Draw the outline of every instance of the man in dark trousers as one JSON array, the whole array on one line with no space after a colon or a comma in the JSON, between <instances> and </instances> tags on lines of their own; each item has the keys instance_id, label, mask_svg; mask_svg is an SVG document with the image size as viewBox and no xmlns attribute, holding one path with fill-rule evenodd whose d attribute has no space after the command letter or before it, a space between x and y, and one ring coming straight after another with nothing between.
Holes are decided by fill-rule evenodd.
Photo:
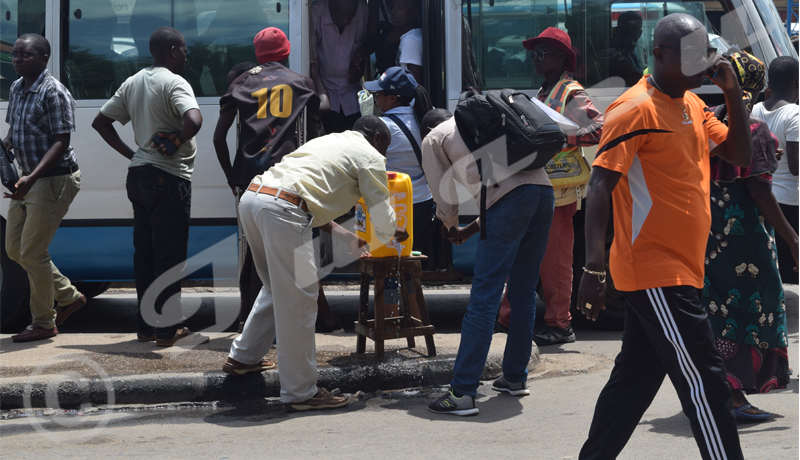
<instances>
[{"instance_id":1,"label":"man in dark trousers","mask_svg":"<svg viewBox=\"0 0 800 460\"><path fill-rule=\"evenodd\" d=\"M3 198L10 198L5 244L8 255L27 272L30 285L30 303L32 322L24 331L11 337L14 342L25 342L50 338L58 334L57 326L86 303L86 299L56 267L51 261L48 248L62 219L79 190L81 175L74 152L70 144L71 132L75 131L75 101L67 89L50 75L46 67L51 53L50 45L46 38L37 34L24 34L17 39L11 53L12 66L20 77L11 86L6 121L9 125L8 135L3 141L6 149L14 151L22 173L13 193L5 193ZM53 309L54 302L59 306Z\"/></svg>"},{"instance_id":2,"label":"man in dark trousers","mask_svg":"<svg viewBox=\"0 0 800 460\"><path fill-rule=\"evenodd\" d=\"M586 260L577 303L586 316L594 321L604 306L606 290L605 249L606 230L613 193L614 237L610 258L610 269L617 289L626 297L626 314L622 346L609 380L598 399L589 435L580 453L580 459L615 459L620 453L668 375L677 392L703 459L742 459L731 395L726 382L726 371L698 293L704 278L704 254L711 222L710 207L710 148L728 163L744 167L750 164L752 152L748 117L742 102L742 92L732 66L710 47L704 25L692 16L676 13L663 18L655 28L653 75L644 77L609 107L589 186L586 223ZM707 74L723 92L729 111L730 129L718 121L691 89L701 86Z\"/></svg>"},{"instance_id":3,"label":"man in dark trousers","mask_svg":"<svg viewBox=\"0 0 800 460\"><path fill-rule=\"evenodd\" d=\"M200 130L202 117L191 86L180 76L186 64L186 43L179 31L163 26L152 33L149 44L153 65L140 71L126 80L111 99L103 105L92 125L109 145L131 161L126 182L128 197L133 207L134 227L134 269L139 307L137 318L137 339L142 342L155 340L158 346L171 346L190 335L190 331L181 325L183 317L180 307L180 279L155 296L152 306L145 298L149 287L170 269L184 264L187 256L191 201L191 177L197 150L195 136ZM116 120L123 124L132 123L137 150L132 149L122 141L113 125ZM155 145L152 139L155 135L166 140L165 145ZM207 337L195 337L190 343L208 341Z\"/></svg>"},{"instance_id":4,"label":"man in dark trousers","mask_svg":"<svg viewBox=\"0 0 800 460\"><path fill-rule=\"evenodd\" d=\"M233 80L227 92L220 100L220 115L213 138L218 159L230 186L238 202L253 178L263 173L297 148L296 125L303 111L307 107L306 141L316 136L318 120L317 113L320 101L313 80L287 69L291 43L279 28L270 27L260 31L254 40L257 60L260 64L243 73ZM262 286L245 238L241 233L242 263L239 276L240 298L239 329L240 333ZM236 154L232 165L227 142L227 134L239 114L239 130Z\"/></svg>"}]
</instances>

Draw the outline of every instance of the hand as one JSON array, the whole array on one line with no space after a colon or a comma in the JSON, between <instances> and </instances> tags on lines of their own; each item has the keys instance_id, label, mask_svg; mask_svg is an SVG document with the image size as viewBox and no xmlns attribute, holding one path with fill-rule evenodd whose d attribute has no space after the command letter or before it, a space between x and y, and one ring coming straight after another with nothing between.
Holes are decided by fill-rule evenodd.
<instances>
[{"instance_id":1,"label":"hand","mask_svg":"<svg viewBox=\"0 0 800 460\"><path fill-rule=\"evenodd\" d=\"M363 76L364 72L364 68L366 63L366 57L360 49L355 52L353 56L348 74L348 83L353 84L357 83Z\"/></svg>"},{"instance_id":2,"label":"hand","mask_svg":"<svg viewBox=\"0 0 800 460\"><path fill-rule=\"evenodd\" d=\"M607 284L601 283L598 275L594 275L584 272L581 279L578 295L577 304L581 312L591 321L596 321L601 310L605 310L605 303Z\"/></svg>"},{"instance_id":3,"label":"hand","mask_svg":"<svg viewBox=\"0 0 800 460\"><path fill-rule=\"evenodd\" d=\"M370 257L372 256L369 251L369 247L367 241L361 237L351 233L352 237L348 240L348 247L352 255L358 258Z\"/></svg>"},{"instance_id":4,"label":"hand","mask_svg":"<svg viewBox=\"0 0 800 460\"><path fill-rule=\"evenodd\" d=\"M728 60L718 56L718 60L710 66L707 72L707 74L710 80L725 92L728 91L736 91L737 93L741 92L741 88L739 84L738 77L731 64Z\"/></svg>"},{"instance_id":5,"label":"hand","mask_svg":"<svg viewBox=\"0 0 800 460\"><path fill-rule=\"evenodd\" d=\"M8 151L11 151L14 147L10 139L9 140L8 138L3 140L3 144L4 148Z\"/></svg>"},{"instance_id":6,"label":"hand","mask_svg":"<svg viewBox=\"0 0 800 460\"><path fill-rule=\"evenodd\" d=\"M784 151L784 149L778 148L775 153L776 158L779 162L780 161L783 155Z\"/></svg>"},{"instance_id":7,"label":"hand","mask_svg":"<svg viewBox=\"0 0 800 460\"><path fill-rule=\"evenodd\" d=\"M171 142L177 147L180 147L181 143L176 132L170 133L158 132L157 134L159 137L168 139ZM153 143L150 148L155 148L159 153L166 157L171 157L167 152L166 148L157 144Z\"/></svg>"},{"instance_id":8,"label":"hand","mask_svg":"<svg viewBox=\"0 0 800 460\"><path fill-rule=\"evenodd\" d=\"M35 180L31 180L30 176L22 176L15 185L16 189L14 193L4 193L2 197L7 198L14 200L22 200L27 194L35 182Z\"/></svg>"},{"instance_id":9,"label":"hand","mask_svg":"<svg viewBox=\"0 0 800 460\"><path fill-rule=\"evenodd\" d=\"M452 243L458 245L462 243L458 228L459 227L454 227L448 228L445 226L441 226L441 233L444 238L448 240Z\"/></svg>"},{"instance_id":10,"label":"hand","mask_svg":"<svg viewBox=\"0 0 800 460\"><path fill-rule=\"evenodd\" d=\"M407 231L402 227L398 227L394 236L395 240L398 242L402 242L406 241L409 237L409 235Z\"/></svg>"}]
</instances>

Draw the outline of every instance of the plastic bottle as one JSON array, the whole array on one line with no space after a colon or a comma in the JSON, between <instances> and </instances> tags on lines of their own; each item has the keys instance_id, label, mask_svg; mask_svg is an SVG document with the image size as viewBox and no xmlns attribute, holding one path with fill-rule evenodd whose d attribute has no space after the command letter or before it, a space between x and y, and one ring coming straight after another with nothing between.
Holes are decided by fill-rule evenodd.
<instances>
[{"instance_id":1,"label":"plastic bottle","mask_svg":"<svg viewBox=\"0 0 800 460\"><path fill-rule=\"evenodd\" d=\"M362 197L356 205L356 222L355 226L357 234L362 237L368 242L372 257L398 257L398 251L395 245L399 245L401 249L400 256L406 257L411 255L413 240L413 194L411 178L406 174L394 172L388 172L388 186L391 198L391 203L397 218L397 225L405 228L410 237L402 243L395 242L393 238L388 245L383 245L376 237L367 206Z\"/></svg>"}]
</instances>

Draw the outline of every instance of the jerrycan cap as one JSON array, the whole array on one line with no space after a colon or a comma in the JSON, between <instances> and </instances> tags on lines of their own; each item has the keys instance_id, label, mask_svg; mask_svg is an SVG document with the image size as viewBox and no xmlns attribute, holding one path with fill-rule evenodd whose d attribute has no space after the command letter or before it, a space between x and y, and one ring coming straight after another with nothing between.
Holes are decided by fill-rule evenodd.
<instances>
[{"instance_id":1,"label":"jerrycan cap","mask_svg":"<svg viewBox=\"0 0 800 460\"><path fill-rule=\"evenodd\" d=\"M393 180L397 179L397 173L395 172L387 172L387 175L389 180Z\"/></svg>"}]
</instances>

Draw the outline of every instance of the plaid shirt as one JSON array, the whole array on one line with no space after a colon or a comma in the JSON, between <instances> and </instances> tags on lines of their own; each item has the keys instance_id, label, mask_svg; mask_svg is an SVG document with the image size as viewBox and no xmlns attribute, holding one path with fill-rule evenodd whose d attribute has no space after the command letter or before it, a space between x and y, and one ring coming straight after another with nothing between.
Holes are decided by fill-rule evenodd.
<instances>
[{"instance_id":1,"label":"plaid shirt","mask_svg":"<svg viewBox=\"0 0 800 460\"><path fill-rule=\"evenodd\" d=\"M585 91L576 90L569 95L566 102L567 106L564 112L564 116L578 124L580 127L576 132L566 133L567 143L570 146L577 146L581 147L597 145L601 138L604 121L603 114L595 108ZM542 102L546 101L548 94L540 90L536 97Z\"/></svg>"},{"instance_id":2,"label":"plaid shirt","mask_svg":"<svg viewBox=\"0 0 800 460\"><path fill-rule=\"evenodd\" d=\"M9 103L5 121L10 125L13 131L12 142L14 146L14 153L25 176L31 173L54 143L53 135L75 132L75 102L69 91L45 69L28 91L24 91L24 79L20 78L13 83L10 89ZM70 145L63 157L54 167L67 167L78 163Z\"/></svg>"}]
</instances>

